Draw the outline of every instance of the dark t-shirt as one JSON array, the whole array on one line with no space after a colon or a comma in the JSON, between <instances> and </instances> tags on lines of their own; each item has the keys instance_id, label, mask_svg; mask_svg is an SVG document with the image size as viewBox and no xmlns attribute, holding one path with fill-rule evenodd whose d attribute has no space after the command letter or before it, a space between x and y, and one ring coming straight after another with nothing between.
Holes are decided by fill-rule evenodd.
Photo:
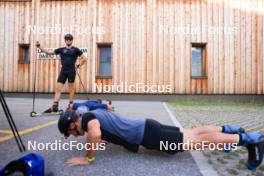
<instances>
[{"instance_id":1,"label":"dark t-shirt","mask_svg":"<svg viewBox=\"0 0 264 176\"><path fill-rule=\"evenodd\" d=\"M62 68L65 69L69 68L73 68L74 70L75 66L75 63L78 57L82 55L83 53L79 48L75 47L67 48L68 47L64 47L56 49L55 48L55 53L56 55L60 55L61 59Z\"/></svg>"}]
</instances>

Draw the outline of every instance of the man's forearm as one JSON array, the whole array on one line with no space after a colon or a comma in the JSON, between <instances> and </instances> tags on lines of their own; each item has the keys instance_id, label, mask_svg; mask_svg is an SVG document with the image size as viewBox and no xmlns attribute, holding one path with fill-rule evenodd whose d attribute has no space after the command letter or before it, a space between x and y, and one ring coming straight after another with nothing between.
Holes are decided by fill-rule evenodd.
<instances>
[{"instance_id":1,"label":"man's forearm","mask_svg":"<svg viewBox=\"0 0 264 176\"><path fill-rule=\"evenodd\" d=\"M40 50L45 53L50 55L54 55L55 53L53 51L49 51L41 47L39 47Z\"/></svg>"},{"instance_id":2,"label":"man's forearm","mask_svg":"<svg viewBox=\"0 0 264 176\"><path fill-rule=\"evenodd\" d=\"M92 138L92 137L88 135L88 140L90 145L89 146L89 150L87 152L87 156L88 158L92 158L96 156L96 150L93 149L97 148L96 145L99 145L101 141L102 140L98 138L100 137L96 138Z\"/></svg>"},{"instance_id":3,"label":"man's forearm","mask_svg":"<svg viewBox=\"0 0 264 176\"><path fill-rule=\"evenodd\" d=\"M86 59L87 58L83 57L80 59L80 66L84 65L86 63Z\"/></svg>"}]
</instances>

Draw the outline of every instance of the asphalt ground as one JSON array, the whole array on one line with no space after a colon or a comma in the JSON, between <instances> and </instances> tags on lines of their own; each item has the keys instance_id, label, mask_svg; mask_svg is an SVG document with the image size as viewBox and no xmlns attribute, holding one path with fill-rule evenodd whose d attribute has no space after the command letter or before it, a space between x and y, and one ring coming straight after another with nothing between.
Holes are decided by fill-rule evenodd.
<instances>
[{"instance_id":1,"label":"asphalt ground","mask_svg":"<svg viewBox=\"0 0 264 176\"><path fill-rule=\"evenodd\" d=\"M113 175L124 175L128 176L137 175L151 176L160 175L188 175L197 176L202 175L194 160L189 152L185 152L172 155L156 151L151 151L141 147L137 154L131 153L122 147L108 143L106 146L106 150L97 152L96 160L93 164L86 166L68 167L65 163L66 160L72 157L84 156L87 152L75 149L70 151L60 150L31 150L27 152L33 152L42 155L45 159L45 171L46 175L94 175L98 176ZM72 137L66 139L58 132L56 120L59 116L48 116L32 118L29 115L32 110L32 99L28 98L5 98L8 104L15 122L19 131L24 134L21 136L26 148L29 148L29 143L36 141L37 144L44 143L48 143L57 141L61 141L61 143L68 143L71 141L86 143L85 137L80 137L76 138ZM116 112L133 119L144 118L150 118L155 119L162 123L169 125L174 125L168 113L161 102L114 101L113 104L115 107ZM20 154L14 139L10 134L10 129L1 107L0 108L0 168L2 167L10 161L18 158L26 154ZM40 112L48 108L52 100L50 99L36 99L36 111ZM65 109L67 106L67 100L62 100L60 106Z\"/></svg>"}]
</instances>

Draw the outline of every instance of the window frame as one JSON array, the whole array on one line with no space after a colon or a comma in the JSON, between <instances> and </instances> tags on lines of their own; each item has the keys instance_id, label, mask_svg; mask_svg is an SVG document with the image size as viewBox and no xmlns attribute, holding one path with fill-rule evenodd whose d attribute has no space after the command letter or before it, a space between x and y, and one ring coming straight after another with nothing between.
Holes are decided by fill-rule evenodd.
<instances>
[{"instance_id":1,"label":"window frame","mask_svg":"<svg viewBox=\"0 0 264 176\"><path fill-rule=\"evenodd\" d=\"M191 51L189 52L191 52L190 56L191 54L190 63L191 63L190 68L190 75L191 79L207 79L207 43L200 43L192 42L191 45ZM202 54L202 58L201 62L202 68L202 75L200 76L193 76L192 73L192 48L194 47L201 48Z\"/></svg>"},{"instance_id":2,"label":"window frame","mask_svg":"<svg viewBox=\"0 0 264 176\"><path fill-rule=\"evenodd\" d=\"M113 66L112 62L113 64L112 58L113 60L113 54L112 47L113 43L111 42L104 42L102 43L96 43L97 45L97 54L98 52L97 56L96 69L96 79L112 79L113 71ZM100 73L100 48L104 48L105 47L110 47L111 49L111 75L108 75L106 76L98 74Z\"/></svg>"},{"instance_id":3,"label":"window frame","mask_svg":"<svg viewBox=\"0 0 264 176\"><path fill-rule=\"evenodd\" d=\"M18 46L18 64L30 64L30 44L28 43L19 43ZM29 53L28 58L29 56L28 60L25 60L25 55L24 51L25 53L25 48L28 48L29 52L28 50ZM23 56L23 58L20 57ZM22 54L20 53L23 52Z\"/></svg>"}]
</instances>

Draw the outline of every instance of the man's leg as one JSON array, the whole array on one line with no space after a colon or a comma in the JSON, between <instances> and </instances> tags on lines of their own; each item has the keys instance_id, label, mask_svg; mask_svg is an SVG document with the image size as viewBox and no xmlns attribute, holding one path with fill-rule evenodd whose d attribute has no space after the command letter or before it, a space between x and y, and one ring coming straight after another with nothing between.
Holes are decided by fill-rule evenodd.
<instances>
[{"instance_id":1,"label":"man's leg","mask_svg":"<svg viewBox=\"0 0 264 176\"><path fill-rule=\"evenodd\" d=\"M218 144L238 144L239 142L239 135L237 134L227 134L219 132L208 133L200 134L189 132L183 132L183 141L185 145L186 148L190 149L194 149L192 145L189 143L187 142L192 142L192 144L202 144L204 141L204 144L208 145L209 143ZM198 147L201 145L197 145Z\"/></svg>"},{"instance_id":2,"label":"man's leg","mask_svg":"<svg viewBox=\"0 0 264 176\"><path fill-rule=\"evenodd\" d=\"M245 130L239 126L237 125L228 125L220 126L204 125L206 126L201 126L190 129L180 128L180 131L185 132L189 132L199 134L214 133L218 133L223 132L221 133L235 134L239 134L245 132Z\"/></svg>"},{"instance_id":3,"label":"man's leg","mask_svg":"<svg viewBox=\"0 0 264 176\"><path fill-rule=\"evenodd\" d=\"M67 77L67 75L65 71L61 70L58 78L57 81L55 89L54 101L52 107L51 107L45 111L43 112L46 113L57 112L58 110L59 103L61 96L61 92L64 85L66 81Z\"/></svg>"},{"instance_id":4,"label":"man's leg","mask_svg":"<svg viewBox=\"0 0 264 176\"><path fill-rule=\"evenodd\" d=\"M211 126L207 125L205 126L201 126L190 129L182 128L180 128L180 131L184 133L192 133L199 134L214 133L220 133L222 131L222 127L218 126Z\"/></svg>"},{"instance_id":5,"label":"man's leg","mask_svg":"<svg viewBox=\"0 0 264 176\"><path fill-rule=\"evenodd\" d=\"M69 103L68 108L70 108L74 101L75 89L74 84L76 76L76 72L74 68L73 70L69 71L68 77L68 81L69 95Z\"/></svg>"},{"instance_id":6,"label":"man's leg","mask_svg":"<svg viewBox=\"0 0 264 176\"><path fill-rule=\"evenodd\" d=\"M57 82L56 85L54 100L53 105L48 109L43 112L45 113L58 112L58 108L61 95L61 92L64 84L60 82Z\"/></svg>"},{"instance_id":7,"label":"man's leg","mask_svg":"<svg viewBox=\"0 0 264 176\"><path fill-rule=\"evenodd\" d=\"M59 82L57 82L56 85L56 89L54 98L54 102L59 102L61 97L61 92L63 88L64 84Z\"/></svg>"},{"instance_id":8,"label":"man's leg","mask_svg":"<svg viewBox=\"0 0 264 176\"><path fill-rule=\"evenodd\" d=\"M69 107L72 103L73 104L74 101L75 91L74 83L70 82L68 83L69 91Z\"/></svg>"}]
</instances>

